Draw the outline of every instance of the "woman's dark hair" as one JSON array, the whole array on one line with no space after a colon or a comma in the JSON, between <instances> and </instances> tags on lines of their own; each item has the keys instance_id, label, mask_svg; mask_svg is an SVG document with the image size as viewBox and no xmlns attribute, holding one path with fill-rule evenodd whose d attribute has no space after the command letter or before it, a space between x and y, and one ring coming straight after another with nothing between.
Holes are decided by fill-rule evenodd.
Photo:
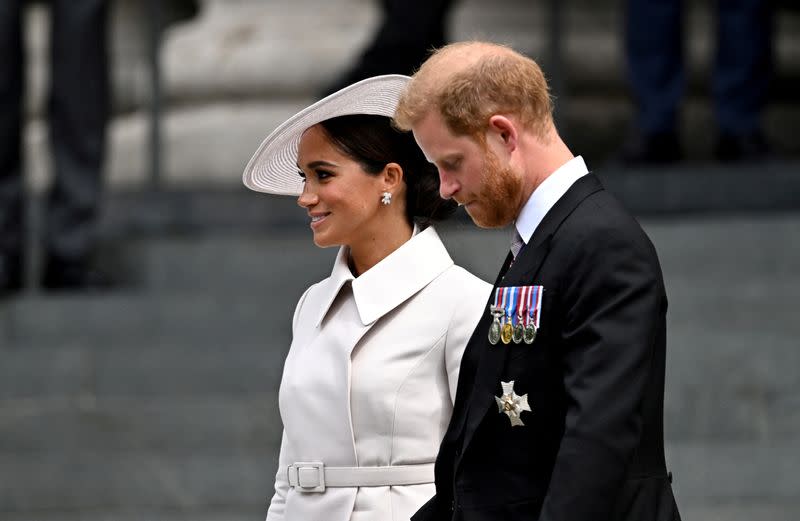
<instances>
[{"instance_id":1,"label":"woman's dark hair","mask_svg":"<svg viewBox=\"0 0 800 521\"><path fill-rule=\"evenodd\" d=\"M402 168L406 185L406 215L410 223L417 222L424 226L433 221L438 221L448 218L455 210L458 204L451 200L443 200L439 194L439 177L435 166L428 162L416 143L411 133L400 131L393 126L390 118L384 116L359 114L336 117L326 120L320 124L334 145L344 153L360 164L367 173L375 175L381 172L388 163L397 163Z\"/></svg>"}]
</instances>

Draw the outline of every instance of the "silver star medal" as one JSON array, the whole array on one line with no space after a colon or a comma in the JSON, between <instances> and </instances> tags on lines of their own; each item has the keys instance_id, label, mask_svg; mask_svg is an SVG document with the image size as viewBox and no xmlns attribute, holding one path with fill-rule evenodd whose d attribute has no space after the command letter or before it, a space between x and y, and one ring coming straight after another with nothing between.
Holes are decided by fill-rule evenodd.
<instances>
[{"instance_id":1,"label":"silver star medal","mask_svg":"<svg viewBox=\"0 0 800 521\"><path fill-rule=\"evenodd\" d=\"M500 413L505 413L509 418L512 426L525 426L520 417L522 411L532 411L528 403L527 394L520 396L515 393L514 388L514 381L500 383L504 394L500 397L494 396Z\"/></svg>"}]
</instances>

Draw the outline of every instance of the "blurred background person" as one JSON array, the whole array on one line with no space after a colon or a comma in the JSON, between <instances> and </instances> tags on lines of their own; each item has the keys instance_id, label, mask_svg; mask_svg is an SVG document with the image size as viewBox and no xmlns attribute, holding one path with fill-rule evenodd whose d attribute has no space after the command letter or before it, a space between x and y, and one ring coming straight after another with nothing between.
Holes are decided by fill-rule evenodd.
<instances>
[{"instance_id":1,"label":"blurred background person","mask_svg":"<svg viewBox=\"0 0 800 521\"><path fill-rule=\"evenodd\" d=\"M625 45L629 80L637 105L634 131L621 150L619 160L624 165L669 163L682 159L678 122L679 105L686 89L685 42L684 24L686 0L627 0ZM726 161L764 159L769 150L759 118L766 102L772 71L773 3L769 0L717 0L716 52L712 80L714 111L718 132L713 151L716 159Z\"/></svg>"},{"instance_id":2,"label":"blurred background person","mask_svg":"<svg viewBox=\"0 0 800 521\"><path fill-rule=\"evenodd\" d=\"M107 43L108 2L104 0L53 0L47 3L51 7L50 82L47 113L54 171L53 181L45 207L43 240L44 262L40 285L49 290L82 290L101 285L100 275L90 265L95 232L94 227L101 193L106 124L109 112L109 93ZM23 287L25 260L25 187L21 157L23 118L24 64L22 21L23 0L4 0L0 5L0 294L14 293Z\"/></svg>"},{"instance_id":3,"label":"blurred background person","mask_svg":"<svg viewBox=\"0 0 800 521\"><path fill-rule=\"evenodd\" d=\"M442 47L447 41L446 29L447 17L455 0L381 0L382 20L370 41L355 63L331 83L323 89L323 95L327 95L355 82L373 76L385 74L411 74L428 56L433 48Z\"/></svg>"}]
</instances>

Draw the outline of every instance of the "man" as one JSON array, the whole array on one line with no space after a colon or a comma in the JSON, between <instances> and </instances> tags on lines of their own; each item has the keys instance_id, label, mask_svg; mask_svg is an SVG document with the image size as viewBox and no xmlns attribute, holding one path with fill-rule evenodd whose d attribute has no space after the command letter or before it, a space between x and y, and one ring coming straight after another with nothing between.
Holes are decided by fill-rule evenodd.
<instances>
[{"instance_id":1,"label":"man","mask_svg":"<svg viewBox=\"0 0 800 521\"><path fill-rule=\"evenodd\" d=\"M382 20L368 43L354 64L323 89L323 95L328 95L358 81L374 76L386 74L412 74L429 55L432 48L443 46L447 40L446 32L447 20L454 0L381 0Z\"/></svg>"},{"instance_id":2,"label":"man","mask_svg":"<svg viewBox=\"0 0 800 521\"><path fill-rule=\"evenodd\" d=\"M398 126L412 132L428 159L440 169L441 195L460 202L478 226L490 228L514 224L517 233L484 316L474 331L462 361L453 415L436 461L436 495L411 519L415 521L464 520L539 520L544 521L679 520L663 451L663 408L666 296L656 252L641 228L561 140L555 128L546 81L537 63L505 47L481 42L466 42L443 47L424 63L401 98L395 117Z\"/></svg>"},{"instance_id":3,"label":"man","mask_svg":"<svg viewBox=\"0 0 800 521\"><path fill-rule=\"evenodd\" d=\"M105 132L109 108L109 89L107 67L107 0L55 0L50 2L51 14L50 93L48 103L49 134L53 156L54 178L47 201L44 219L44 268L40 284L47 290L82 290L103 285L106 281L90 267L90 257L94 246L96 217L102 189L101 172L105 149ZM23 20L24 0L12 0L0 2L0 298L20 291L23 285L24 247L24 186L21 163L24 83Z\"/></svg>"},{"instance_id":4,"label":"man","mask_svg":"<svg viewBox=\"0 0 800 521\"><path fill-rule=\"evenodd\" d=\"M682 158L679 134L679 108L686 89L685 26L688 8L695 6L680 0L627 0L625 4L625 48L629 83L636 102L635 130L623 147L618 158L623 165L634 165L668 163ZM714 156L720 161L757 161L767 159L771 153L760 120L767 101L773 66L774 3L766 0L721 0L713 4L717 14L716 32L716 49L711 79L714 114L717 131L714 146Z\"/></svg>"}]
</instances>

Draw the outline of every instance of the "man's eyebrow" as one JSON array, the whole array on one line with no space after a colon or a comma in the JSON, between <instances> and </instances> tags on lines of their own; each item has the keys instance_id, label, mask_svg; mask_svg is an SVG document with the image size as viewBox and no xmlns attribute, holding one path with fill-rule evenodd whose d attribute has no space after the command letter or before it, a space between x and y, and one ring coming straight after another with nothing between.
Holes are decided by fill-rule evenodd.
<instances>
[{"instance_id":1,"label":"man's eyebrow","mask_svg":"<svg viewBox=\"0 0 800 521\"><path fill-rule=\"evenodd\" d=\"M446 155L442 157L439 161L445 163L453 163L461 159L462 159L463 155L460 153L452 153Z\"/></svg>"}]
</instances>

